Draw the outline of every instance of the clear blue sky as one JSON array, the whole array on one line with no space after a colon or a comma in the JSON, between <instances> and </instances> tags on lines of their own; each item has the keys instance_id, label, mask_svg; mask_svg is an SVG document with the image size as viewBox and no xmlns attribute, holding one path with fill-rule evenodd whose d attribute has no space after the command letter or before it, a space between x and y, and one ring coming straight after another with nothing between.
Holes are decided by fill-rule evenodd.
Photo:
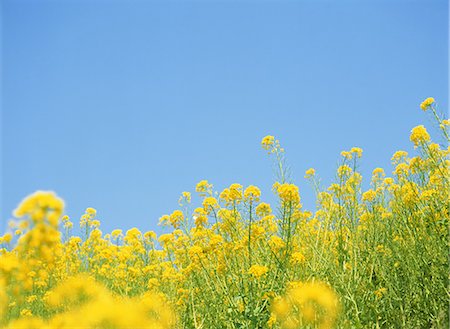
<instances>
[{"instance_id":1,"label":"clear blue sky","mask_svg":"<svg viewBox=\"0 0 450 329\"><path fill-rule=\"evenodd\" d=\"M270 189L273 181L271 163L260 147L260 139L267 134L277 135L285 147L295 182L300 186L302 198L307 209L314 208L314 194L303 176L306 169L314 166L326 185L332 181L341 151L357 145L365 150L360 169L367 176L377 166L390 169L390 156L398 149L412 150L408 132L415 125L432 121L419 109L420 101L433 95L444 113L448 107L448 1L153 1L6 1L2 2L2 196L1 219L4 227L17 203L26 195L39 189L56 191L66 202L68 214L76 221L88 205L97 208L104 232L117 227L126 229L136 226L142 230L157 229L158 217L176 209L180 192L193 190L198 180L207 179L220 189L236 182L261 186L264 201L273 199Z\"/></svg>"}]
</instances>

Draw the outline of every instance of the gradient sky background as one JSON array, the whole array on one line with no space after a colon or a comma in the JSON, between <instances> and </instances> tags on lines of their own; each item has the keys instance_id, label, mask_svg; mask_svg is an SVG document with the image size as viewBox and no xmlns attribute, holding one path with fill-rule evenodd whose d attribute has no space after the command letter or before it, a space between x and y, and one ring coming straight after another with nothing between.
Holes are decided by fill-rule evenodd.
<instances>
[{"instance_id":1,"label":"gradient sky background","mask_svg":"<svg viewBox=\"0 0 450 329\"><path fill-rule=\"evenodd\" d=\"M68 215L76 222L87 206L96 207L104 232L119 227L125 229L135 226L143 230L156 229L159 217L176 209L181 191L192 191L199 180L208 179L219 190L235 182L258 185L263 191L263 200L273 200L271 189L273 179L271 162L260 148L260 139L267 134L276 135L285 147L295 183L299 184L305 208L314 209L314 193L303 176L306 169L314 166L326 186L332 181L341 151L357 145L365 150L360 168L367 180L374 167L384 167L391 173L390 156L398 149L412 150L408 132L417 124L431 125L431 120L418 106L425 97L433 96L444 113L448 108L448 1L131 1L6 1L2 2L2 192L1 221L4 228L13 209L24 196L39 189L56 191L66 202Z\"/></svg>"}]
</instances>

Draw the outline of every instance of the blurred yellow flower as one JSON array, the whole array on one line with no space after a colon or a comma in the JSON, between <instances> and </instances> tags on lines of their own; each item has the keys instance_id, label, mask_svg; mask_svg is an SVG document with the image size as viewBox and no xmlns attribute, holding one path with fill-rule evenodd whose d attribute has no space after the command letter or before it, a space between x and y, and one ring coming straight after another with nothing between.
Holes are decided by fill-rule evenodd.
<instances>
[{"instance_id":1,"label":"blurred yellow flower","mask_svg":"<svg viewBox=\"0 0 450 329\"><path fill-rule=\"evenodd\" d=\"M268 268L267 266L259 265L252 265L249 269L247 273L257 279L261 278L261 277L267 273L269 269Z\"/></svg>"},{"instance_id":2,"label":"blurred yellow flower","mask_svg":"<svg viewBox=\"0 0 450 329\"><path fill-rule=\"evenodd\" d=\"M275 140L274 136L268 135L262 139L261 144L262 148L266 150L270 150L274 144Z\"/></svg>"}]
</instances>

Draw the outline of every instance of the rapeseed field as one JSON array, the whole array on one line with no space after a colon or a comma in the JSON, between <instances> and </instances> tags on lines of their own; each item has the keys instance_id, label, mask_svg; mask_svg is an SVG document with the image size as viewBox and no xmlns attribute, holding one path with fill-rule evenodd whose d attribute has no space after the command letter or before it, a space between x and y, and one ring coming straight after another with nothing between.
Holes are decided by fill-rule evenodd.
<instances>
[{"instance_id":1,"label":"rapeseed field","mask_svg":"<svg viewBox=\"0 0 450 329\"><path fill-rule=\"evenodd\" d=\"M0 240L0 328L118 328L196 328L287 328L449 328L449 282L449 120L439 117L434 98L428 98L420 106L434 121L444 143L434 143L423 125L412 128L410 138L416 154L399 151L392 155L392 168L387 172L379 167L373 170L369 189L362 190L362 176L357 169L363 150L356 147L342 153L335 182L322 190L314 168L304 173L317 196L317 207L314 212L303 209L299 189L286 174L285 153L279 141L271 135L262 138L261 147L275 162L278 172L273 188L278 201L274 204L265 203L258 186L245 186L235 183L218 192L208 180L200 181L194 190L202 199L201 204L193 204L190 192L182 192L178 209L160 218L160 225L168 227L170 233L159 235L152 231L144 232L134 228L124 232L120 229L104 234L94 208L88 208L77 223L65 214L63 200L54 192L38 191L26 197L14 211L14 220ZM72 233L73 225L80 225L81 237Z\"/></svg>"}]
</instances>

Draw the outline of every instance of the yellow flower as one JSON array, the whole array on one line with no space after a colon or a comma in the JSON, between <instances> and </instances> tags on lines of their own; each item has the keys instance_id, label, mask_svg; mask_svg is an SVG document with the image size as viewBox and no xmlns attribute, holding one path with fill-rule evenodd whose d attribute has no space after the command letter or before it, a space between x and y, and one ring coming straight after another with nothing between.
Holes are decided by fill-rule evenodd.
<instances>
[{"instance_id":1,"label":"yellow flower","mask_svg":"<svg viewBox=\"0 0 450 329\"><path fill-rule=\"evenodd\" d=\"M28 216L36 223L44 221L45 217L51 216L53 223L58 220L62 213L64 209L64 202L59 198L53 192L45 191L38 191L26 197L19 205L14 212L14 217L20 218Z\"/></svg>"},{"instance_id":2,"label":"yellow flower","mask_svg":"<svg viewBox=\"0 0 450 329\"><path fill-rule=\"evenodd\" d=\"M430 139L430 137L426 129L423 125L419 125L419 126L414 127L411 131L410 139L414 144L416 147L421 144L424 143L428 142Z\"/></svg>"},{"instance_id":3,"label":"yellow flower","mask_svg":"<svg viewBox=\"0 0 450 329\"><path fill-rule=\"evenodd\" d=\"M168 218L168 219L170 223L174 228L178 228L181 222L183 222L184 218L184 215L182 211L180 210L175 210Z\"/></svg>"},{"instance_id":4,"label":"yellow flower","mask_svg":"<svg viewBox=\"0 0 450 329\"><path fill-rule=\"evenodd\" d=\"M18 229L24 230L28 228L30 224L29 221L23 220L24 221L20 221L18 227L20 228Z\"/></svg>"},{"instance_id":5,"label":"yellow flower","mask_svg":"<svg viewBox=\"0 0 450 329\"><path fill-rule=\"evenodd\" d=\"M67 222L64 222L64 227L70 229L73 227L73 223L69 221L65 221Z\"/></svg>"},{"instance_id":6,"label":"yellow flower","mask_svg":"<svg viewBox=\"0 0 450 329\"><path fill-rule=\"evenodd\" d=\"M235 184L231 184L229 188L229 193L228 198L232 201L238 201L242 199L242 185L237 183L233 183Z\"/></svg>"},{"instance_id":7,"label":"yellow flower","mask_svg":"<svg viewBox=\"0 0 450 329\"><path fill-rule=\"evenodd\" d=\"M305 178L310 178L315 175L315 169L313 168L309 168L311 169L306 170L305 174Z\"/></svg>"},{"instance_id":8,"label":"yellow flower","mask_svg":"<svg viewBox=\"0 0 450 329\"><path fill-rule=\"evenodd\" d=\"M294 252L291 257L292 257L292 262L295 264L300 264L305 262L306 258L303 253L299 252Z\"/></svg>"},{"instance_id":9,"label":"yellow flower","mask_svg":"<svg viewBox=\"0 0 450 329\"><path fill-rule=\"evenodd\" d=\"M261 144L262 148L266 150L270 150L274 144L275 140L274 136L268 135L262 139Z\"/></svg>"},{"instance_id":10,"label":"yellow flower","mask_svg":"<svg viewBox=\"0 0 450 329\"><path fill-rule=\"evenodd\" d=\"M381 168L375 168L372 173L373 176L377 175L382 176L384 177L385 175L384 170Z\"/></svg>"},{"instance_id":11,"label":"yellow flower","mask_svg":"<svg viewBox=\"0 0 450 329\"><path fill-rule=\"evenodd\" d=\"M347 151L342 151L341 153L341 157L342 156L348 160L352 159L352 153Z\"/></svg>"},{"instance_id":12,"label":"yellow flower","mask_svg":"<svg viewBox=\"0 0 450 329\"><path fill-rule=\"evenodd\" d=\"M142 234L138 228L134 227L128 230L127 230L125 238L128 241L135 239L139 239L142 235ZM97 231L102 232L97 229L93 231L93 232Z\"/></svg>"},{"instance_id":13,"label":"yellow flower","mask_svg":"<svg viewBox=\"0 0 450 329\"><path fill-rule=\"evenodd\" d=\"M196 193L197 191L200 195L201 196L211 195L212 191L212 184L208 184L210 183L206 180L203 180L196 184Z\"/></svg>"},{"instance_id":14,"label":"yellow flower","mask_svg":"<svg viewBox=\"0 0 450 329\"><path fill-rule=\"evenodd\" d=\"M348 166L344 164L344 165L339 166L337 170L339 178L340 177L342 177L348 175L352 172L352 169Z\"/></svg>"},{"instance_id":15,"label":"yellow flower","mask_svg":"<svg viewBox=\"0 0 450 329\"><path fill-rule=\"evenodd\" d=\"M187 204L191 203L191 193L189 192L182 192L182 194L179 199L179 204L181 207L184 203L185 201Z\"/></svg>"},{"instance_id":16,"label":"yellow flower","mask_svg":"<svg viewBox=\"0 0 450 329\"><path fill-rule=\"evenodd\" d=\"M163 246L168 244L172 242L174 238L172 234L164 234L160 235L158 240Z\"/></svg>"},{"instance_id":17,"label":"yellow flower","mask_svg":"<svg viewBox=\"0 0 450 329\"><path fill-rule=\"evenodd\" d=\"M85 212L90 216L92 217L90 218L94 218L95 217L97 212L96 209L92 208L93 207L88 207Z\"/></svg>"},{"instance_id":18,"label":"yellow flower","mask_svg":"<svg viewBox=\"0 0 450 329\"><path fill-rule=\"evenodd\" d=\"M279 318L283 319L289 316L289 314L291 311L291 306L287 299L277 296L274 300L274 302L272 308L272 314L275 318Z\"/></svg>"},{"instance_id":19,"label":"yellow flower","mask_svg":"<svg viewBox=\"0 0 450 329\"><path fill-rule=\"evenodd\" d=\"M430 98L426 98L420 105L421 109L424 111L426 111L430 105L431 106L435 101L436 100L432 97L428 97Z\"/></svg>"},{"instance_id":20,"label":"yellow flower","mask_svg":"<svg viewBox=\"0 0 450 329\"><path fill-rule=\"evenodd\" d=\"M199 207L195 209L194 212L193 218L196 226L198 227L202 227L206 225L208 221L207 213L204 208Z\"/></svg>"},{"instance_id":21,"label":"yellow flower","mask_svg":"<svg viewBox=\"0 0 450 329\"><path fill-rule=\"evenodd\" d=\"M15 254L9 253L5 253L7 254L0 254L0 273L3 272L9 273L20 265L19 260Z\"/></svg>"},{"instance_id":22,"label":"yellow flower","mask_svg":"<svg viewBox=\"0 0 450 329\"><path fill-rule=\"evenodd\" d=\"M160 281L159 283L158 279L154 278L151 278L148 280L147 287L150 291L151 290L159 286L160 285Z\"/></svg>"},{"instance_id":23,"label":"yellow flower","mask_svg":"<svg viewBox=\"0 0 450 329\"><path fill-rule=\"evenodd\" d=\"M362 194L362 199L363 201L372 202L375 200L376 196L376 192L373 190L368 190Z\"/></svg>"},{"instance_id":24,"label":"yellow flower","mask_svg":"<svg viewBox=\"0 0 450 329\"><path fill-rule=\"evenodd\" d=\"M157 236L155 232L153 231L148 231L144 233L144 237L148 240L151 240L156 239Z\"/></svg>"},{"instance_id":25,"label":"yellow flower","mask_svg":"<svg viewBox=\"0 0 450 329\"><path fill-rule=\"evenodd\" d=\"M267 322L267 326L270 328L273 328L277 321L277 319L275 315L273 314L272 314Z\"/></svg>"},{"instance_id":26,"label":"yellow flower","mask_svg":"<svg viewBox=\"0 0 450 329\"><path fill-rule=\"evenodd\" d=\"M30 309L23 309L20 311L20 315L23 316L32 316L32 313Z\"/></svg>"},{"instance_id":27,"label":"yellow flower","mask_svg":"<svg viewBox=\"0 0 450 329\"><path fill-rule=\"evenodd\" d=\"M274 189L277 193L283 203L288 203L297 204L300 202L300 198L299 191L297 186L293 184L287 184L289 183L281 184L275 183L274 185Z\"/></svg>"},{"instance_id":28,"label":"yellow flower","mask_svg":"<svg viewBox=\"0 0 450 329\"><path fill-rule=\"evenodd\" d=\"M340 307L338 298L332 289L326 284L319 282L301 283L297 282L293 282L285 297L274 301L272 312L279 320L282 327L291 329L302 327L308 324L315 328L326 329L330 329L334 326Z\"/></svg>"},{"instance_id":29,"label":"yellow flower","mask_svg":"<svg viewBox=\"0 0 450 329\"><path fill-rule=\"evenodd\" d=\"M403 161L408 157L408 153L405 151L403 151L399 150L401 151L396 151L393 155L391 159L392 163L395 165L402 161Z\"/></svg>"},{"instance_id":30,"label":"yellow flower","mask_svg":"<svg viewBox=\"0 0 450 329\"><path fill-rule=\"evenodd\" d=\"M2 240L3 242L7 244L11 242L12 240L12 235L11 233L7 233L3 235Z\"/></svg>"},{"instance_id":31,"label":"yellow flower","mask_svg":"<svg viewBox=\"0 0 450 329\"><path fill-rule=\"evenodd\" d=\"M357 147L352 147L354 148L351 148L350 152L356 154L358 158L361 158L362 156L363 150L361 148Z\"/></svg>"},{"instance_id":32,"label":"yellow flower","mask_svg":"<svg viewBox=\"0 0 450 329\"><path fill-rule=\"evenodd\" d=\"M212 211L220 207L219 206L217 199L213 197L206 197L203 201L203 203L202 204L205 211L205 212L209 214Z\"/></svg>"},{"instance_id":33,"label":"yellow flower","mask_svg":"<svg viewBox=\"0 0 450 329\"><path fill-rule=\"evenodd\" d=\"M263 202L258 205L255 210L256 210L256 214L261 217L263 217L269 215L272 211L270 205L271 204L265 203Z\"/></svg>"},{"instance_id":34,"label":"yellow flower","mask_svg":"<svg viewBox=\"0 0 450 329\"><path fill-rule=\"evenodd\" d=\"M248 274L253 276L256 279L258 279L264 275L268 272L268 267L261 265L254 265L250 267L248 271Z\"/></svg>"},{"instance_id":35,"label":"yellow flower","mask_svg":"<svg viewBox=\"0 0 450 329\"><path fill-rule=\"evenodd\" d=\"M285 243L283 239L276 235L272 235L269 240L268 243L272 250L277 251L285 247Z\"/></svg>"},{"instance_id":36,"label":"yellow flower","mask_svg":"<svg viewBox=\"0 0 450 329\"><path fill-rule=\"evenodd\" d=\"M380 299L385 293L386 295L387 289L383 287L375 291L374 292L375 296L376 294L377 299Z\"/></svg>"},{"instance_id":37,"label":"yellow flower","mask_svg":"<svg viewBox=\"0 0 450 329\"><path fill-rule=\"evenodd\" d=\"M194 259L197 257L201 256L203 252L203 249L199 246L192 246L188 251L189 256Z\"/></svg>"},{"instance_id":38,"label":"yellow flower","mask_svg":"<svg viewBox=\"0 0 450 329\"><path fill-rule=\"evenodd\" d=\"M111 236L114 238L118 238L121 234L122 236L122 230L120 229L116 229L111 232Z\"/></svg>"},{"instance_id":39,"label":"yellow flower","mask_svg":"<svg viewBox=\"0 0 450 329\"><path fill-rule=\"evenodd\" d=\"M225 189L221 192L219 197L227 203L227 205L234 203L239 203L242 199L242 185L237 183L235 183L230 185L230 187Z\"/></svg>"},{"instance_id":40,"label":"yellow flower","mask_svg":"<svg viewBox=\"0 0 450 329\"><path fill-rule=\"evenodd\" d=\"M37 296L35 295L31 295L26 298L27 303L31 303L35 301L37 298Z\"/></svg>"},{"instance_id":41,"label":"yellow flower","mask_svg":"<svg viewBox=\"0 0 450 329\"><path fill-rule=\"evenodd\" d=\"M247 200L251 201L258 202L261 195L261 192L259 188L255 186L251 185L247 187L244 192L244 196Z\"/></svg>"}]
</instances>

